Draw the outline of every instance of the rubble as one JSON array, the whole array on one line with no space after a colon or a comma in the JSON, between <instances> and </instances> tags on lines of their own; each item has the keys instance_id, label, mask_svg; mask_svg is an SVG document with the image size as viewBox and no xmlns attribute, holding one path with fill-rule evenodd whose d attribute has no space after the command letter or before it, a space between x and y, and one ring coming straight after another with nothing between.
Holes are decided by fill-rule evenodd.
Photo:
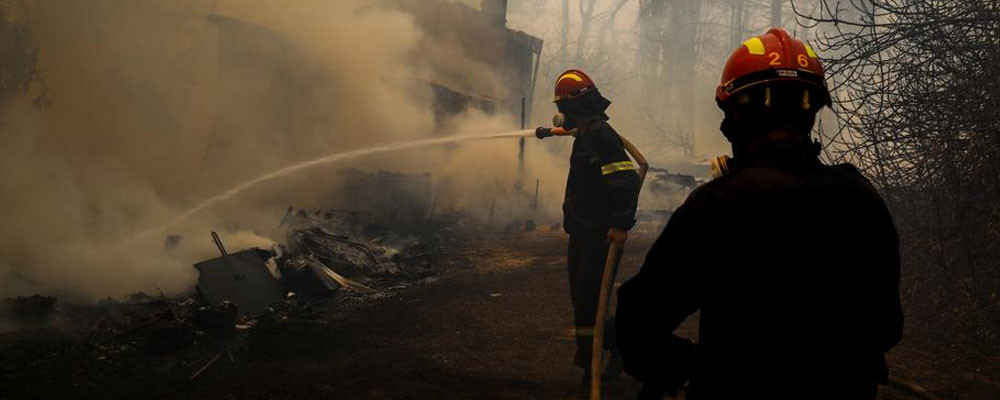
<instances>
[{"instance_id":1,"label":"rubble","mask_svg":"<svg viewBox=\"0 0 1000 400\"><path fill-rule=\"evenodd\" d=\"M219 304L226 300L235 304L241 315L251 315L266 310L269 305L285 300L285 292L268 268L266 263L271 257L271 252L255 248L232 254L223 253L220 257L200 262L193 266L200 271L197 287L198 292L208 304Z\"/></svg>"},{"instance_id":2,"label":"rubble","mask_svg":"<svg viewBox=\"0 0 1000 400\"><path fill-rule=\"evenodd\" d=\"M289 235L289 248L293 254L309 254L314 255L326 265L339 271L348 276L391 274L399 272L398 267L389 260L382 259L377 255L374 246L352 239L350 233L332 231L322 226L313 226L300 230L293 230Z\"/></svg>"},{"instance_id":3,"label":"rubble","mask_svg":"<svg viewBox=\"0 0 1000 400\"><path fill-rule=\"evenodd\" d=\"M317 267L319 272L326 270L356 282L364 283L376 279L405 279L424 276L427 271L421 267L420 258L440 250L428 245L414 235L401 235L394 231L381 231L366 213L335 211L331 210L324 213L321 217L300 212L293 221L289 221L287 239L289 252L294 255L315 257L314 265L317 261L324 267Z\"/></svg>"},{"instance_id":4,"label":"rubble","mask_svg":"<svg viewBox=\"0 0 1000 400\"><path fill-rule=\"evenodd\" d=\"M228 254L217 233L211 232L222 256L194 264L200 273L196 290L207 305L217 305L227 301L232 304L241 316L251 316L267 311L268 307L284 300L290 291L309 300L329 299L342 289L362 293L375 292L368 284L372 282L386 282L389 288L402 281L414 281L427 277L431 272L427 257L440 253L441 249L413 235L404 235L377 227L377 219L367 212L350 212L334 210L320 210L310 211L288 207L281 219L280 226L286 228L286 246L278 245L271 251L256 248ZM393 182L406 181L399 176L382 173L377 176L384 180L391 175Z\"/></svg>"},{"instance_id":5,"label":"rubble","mask_svg":"<svg viewBox=\"0 0 1000 400\"><path fill-rule=\"evenodd\" d=\"M327 298L341 288L341 284L335 279L332 271L312 255L290 258L279 266L283 282L286 286L295 293L299 293L313 299Z\"/></svg>"},{"instance_id":6,"label":"rubble","mask_svg":"<svg viewBox=\"0 0 1000 400\"><path fill-rule=\"evenodd\" d=\"M665 168L658 168L654 167L649 169L645 184L641 194L644 198L639 201L642 203L659 205L655 208L648 208L640 207L637 211L636 216L637 224L631 231L639 235L655 235L660 233L672 215L675 208L681 204L691 191L704 182L695 176L684 173L673 172ZM690 165L679 165L671 168L680 171L697 170L696 166Z\"/></svg>"},{"instance_id":7,"label":"rubble","mask_svg":"<svg viewBox=\"0 0 1000 400\"><path fill-rule=\"evenodd\" d=\"M55 297L47 296L34 295L26 297L19 296L13 299L7 299L6 301L9 305L14 318L25 323L40 323L44 322L50 318L54 312L57 301Z\"/></svg>"},{"instance_id":8,"label":"rubble","mask_svg":"<svg viewBox=\"0 0 1000 400\"><path fill-rule=\"evenodd\" d=\"M7 337L0 336L0 386L69 362L112 371L142 364L144 370L176 381L209 380L220 374L237 373L256 357L283 357L285 353L306 354L314 347L330 344L308 338L329 329L333 320L343 311L372 300L392 296L392 291L437 281L440 273L469 263L448 256L449 249L476 232L488 232L461 214L442 214L415 230L388 229L372 213L335 210L303 210L289 207L282 218L286 244L268 250L253 248L230 253L217 235L213 236L221 256L193 264L200 274L193 290L175 297L137 293L122 299L104 299L91 306L61 305L53 297L35 296L6 300L10 314L40 323L21 325ZM179 236L166 239L165 250L179 249L188 243ZM59 325L45 321L53 314L59 315Z\"/></svg>"},{"instance_id":9,"label":"rubble","mask_svg":"<svg viewBox=\"0 0 1000 400\"><path fill-rule=\"evenodd\" d=\"M238 310L236 305L228 301L223 301L219 305L199 307L194 315L193 324L213 337L219 339L231 339L235 337L236 333L236 324L238 317Z\"/></svg>"}]
</instances>

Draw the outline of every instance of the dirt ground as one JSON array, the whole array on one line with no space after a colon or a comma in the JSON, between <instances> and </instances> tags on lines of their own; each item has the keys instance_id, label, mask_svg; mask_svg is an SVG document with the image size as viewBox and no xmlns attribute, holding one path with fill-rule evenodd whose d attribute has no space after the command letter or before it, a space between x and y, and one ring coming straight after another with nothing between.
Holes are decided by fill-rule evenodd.
<instances>
[{"instance_id":1,"label":"dirt ground","mask_svg":"<svg viewBox=\"0 0 1000 400\"><path fill-rule=\"evenodd\" d=\"M164 371L195 370L205 359L181 367L162 365L164 358L150 357L108 363L104 360L47 358L43 350L29 367L33 370L1 381L0 399L17 398L316 399L570 399L579 398L580 373L571 363L573 348L572 323L564 263L565 236L558 232L524 233L469 243L448 256L448 270L408 287L398 288L347 306L332 304L326 311L325 323L297 323L257 337L244 349L235 350L231 362L227 355L193 379ZM903 343L889 355L893 376L919 384L946 399L1000 399L1000 351L979 352L978 359L940 345L921 342L919 327L910 325ZM652 237L637 237L629 244L618 281L634 274ZM633 399L639 384L625 376L609 386L607 398ZM886 388L880 397L884 399L911 399L915 397ZM693 322L682 327L688 336L694 333ZM52 354L62 350L62 344L53 346Z\"/></svg>"}]
</instances>

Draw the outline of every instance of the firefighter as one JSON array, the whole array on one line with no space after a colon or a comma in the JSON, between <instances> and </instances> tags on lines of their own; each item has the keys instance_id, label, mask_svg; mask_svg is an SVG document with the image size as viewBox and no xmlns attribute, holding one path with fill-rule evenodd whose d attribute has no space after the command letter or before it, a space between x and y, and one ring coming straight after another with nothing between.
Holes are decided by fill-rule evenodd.
<instances>
[{"instance_id":1,"label":"firefighter","mask_svg":"<svg viewBox=\"0 0 1000 400\"><path fill-rule=\"evenodd\" d=\"M715 99L725 115L720 129L731 144L734 157L719 168L723 175L697 188L676 211L648 253L639 273L619 288L616 335L626 372L645 384L639 398L661 398L664 393L674 395L685 383L689 400L752 398L785 399L875 399L877 384L888 379L884 354L900 341L903 323L899 292L900 265L897 232L886 205L868 180L851 164L826 165L819 160L820 146L809 137L818 111L831 103L820 60L810 47L778 28L748 40L728 59ZM699 310L697 343L674 334L682 322Z\"/></svg>"},{"instance_id":2,"label":"firefighter","mask_svg":"<svg viewBox=\"0 0 1000 400\"><path fill-rule=\"evenodd\" d=\"M555 119L564 131L575 131L563 209L564 215L563 228L569 234L567 262L571 299L573 305L577 348L574 363L584 370L583 382L585 388L589 383L591 354L602 275L610 243L624 244L634 223L640 183L636 168L627 155L622 139L608 123L609 118L605 112L611 102L600 94L592 79L581 70L569 70L559 75L555 89L555 103L559 112ZM612 356L602 378L612 379L621 373L621 365L613 344L612 323L607 323L605 331L605 348ZM549 128L538 128L538 137L550 136Z\"/></svg>"}]
</instances>

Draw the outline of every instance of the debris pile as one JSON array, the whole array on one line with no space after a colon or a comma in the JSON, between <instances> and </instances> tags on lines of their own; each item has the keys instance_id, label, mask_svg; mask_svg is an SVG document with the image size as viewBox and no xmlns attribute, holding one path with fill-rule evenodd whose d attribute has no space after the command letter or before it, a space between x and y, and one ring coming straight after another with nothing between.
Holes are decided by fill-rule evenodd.
<instances>
[{"instance_id":1,"label":"debris pile","mask_svg":"<svg viewBox=\"0 0 1000 400\"><path fill-rule=\"evenodd\" d=\"M289 208L280 224L286 233L284 242L269 249L252 248L229 252L216 232L211 233L220 255L192 265L200 272L196 286L186 294L174 297L134 294L121 301L109 298L87 307L58 303L54 297L32 296L5 300L0 316L8 315L17 322L16 331L0 332L0 384L32 378L32 372L53 371L68 367L107 371L119 377L138 372L133 365L151 365L134 379L147 379L154 373L161 382L176 382L238 371L256 356L280 356L290 346L329 346L321 340L302 340L327 331L339 313L377 297L390 296L392 290L431 280L432 275L469 264L446 251L468 235L455 233L476 230L464 216L448 214L407 231L387 228L370 212L308 211ZM165 252L186 244L180 236L170 236L164 246Z\"/></svg>"},{"instance_id":2,"label":"debris pile","mask_svg":"<svg viewBox=\"0 0 1000 400\"><path fill-rule=\"evenodd\" d=\"M289 210L284 221L287 225L287 250L291 256L284 260L282 265L289 263L293 265L319 264L336 273L356 282L366 283L375 281L392 282L422 278L432 273L424 258L442 251L441 246L428 244L435 239L429 236L419 237L414 234L402 234L396 231L380 228L367 214L338 211L317 212L312 214L301 211L295 213L296 218L288 219ZM313 258L308 261L301 258Z\"/></svg>"},{"instance_id":3,"label":"debris pile","mask_svg":"<svg viewBox=\"0 0 1000 400\"><path fill-rule=\"evenodd\" d=\"M331 296L340 288L344 288L362 293L372 293L374 290L360 283L354 281L336 272L321 261L313 254L303 256L299 256L285 260L279 269L286 287L311 299L319 299Z\"/></svg>"},{"instance_id":4,"label":"debris pile","mask_svg":"<svg viewBox=\"0 0 1000 400\"><path fill-rule=\"evenodd\" d=\"M177 298L136 293L121 301L108 298L92 306L76 306L56 304L49 324L21 324L17 330L0 333L0 387L53 374L61 375L100 372L109 376L120 376L124 379L149 380L179 384L184 381L210 379L205 376L237 374L256 356L283 352L289 337L299 337L303 329L314 329L309 334L314 335L328 328L338 313L367 301L364 294L345 291L334 298L314 300L293 293L253 314L245 312L232 300L213 304L200 300L196 293ZM8 312L29 297L5 302Z\"/></svg>"},{"instance_id":5,"label":"debris pile","mask_svg":"<svg viewBox=\"0 0 1000 400\"><path fill-rule=\"evenodd\" d=\"M55 297L47 296L34 295L26 297L19 296L13 299L6 300L10 307L11 313L14 318L25 323L41 323L46 321L53 315L57 301Z\"/></svg>"},{"instance_id":6,"label":"debris pile","mask_svg":"<svg viewBox=\"0 0 1000 400\"><path fill-rule=\"evenodd\" d=\"M645 184L641 193L640 204L654 204L658 207L640 207L637 211L636 217L637 223L632 232L638 235L658 235L669 220L675 208L679 206L696 187L705 182L692 175L672 172L664 168L653 167L648 170Z\"/></svg>"},{"instance_id":7,"label":"debris pile","mask_svg":"<svg viewBox=\"0 0 1000 400\"><path fill-rule=\"evenodd\" d=\"M237 304L241 314L253 314L266 310L268 306L285 299L285 291L269 270L266 264L272 253L259 249L249 249L232 254L228 254L223 250L220 257L196 263L194 267L200 271L197 287L197 291L207 304L219 304L225 301ZM217 241L221 249L221 242Z\"/></svg>"},{"instance_id":8,"label":"debris pile","mask_svg":"<svg viewBox=\"0 0 1000 400\"><path fill-rule=\"evenodd\" d=\"M377 242L362 242L348 234L330 231L322 226L313 226L291 232L288 239L291 252L305 256L311 255L315 256L326 265L340 271L349 276L368 275L380 275L395 274L400 272L399 266L385 255L394 253L394 250L377 245Z\"/></svg>"}]
</instances>

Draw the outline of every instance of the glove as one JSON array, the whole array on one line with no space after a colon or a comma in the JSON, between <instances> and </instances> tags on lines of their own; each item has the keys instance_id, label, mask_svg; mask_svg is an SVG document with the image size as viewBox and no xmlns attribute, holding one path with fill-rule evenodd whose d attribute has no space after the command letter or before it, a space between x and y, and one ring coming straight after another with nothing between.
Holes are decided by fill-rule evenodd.
<instances>
[{"instance_id":1,"label":"glove","mask_svg":"<svg viewBox=\"0 0 1000 400\"><path fill-rule=\"evenodd\" d=\"M544 139L544 138L553 136L552 129L553 128L539 127L535 129L535 134L538 139Z\"/></svg>"}]
</instances>

